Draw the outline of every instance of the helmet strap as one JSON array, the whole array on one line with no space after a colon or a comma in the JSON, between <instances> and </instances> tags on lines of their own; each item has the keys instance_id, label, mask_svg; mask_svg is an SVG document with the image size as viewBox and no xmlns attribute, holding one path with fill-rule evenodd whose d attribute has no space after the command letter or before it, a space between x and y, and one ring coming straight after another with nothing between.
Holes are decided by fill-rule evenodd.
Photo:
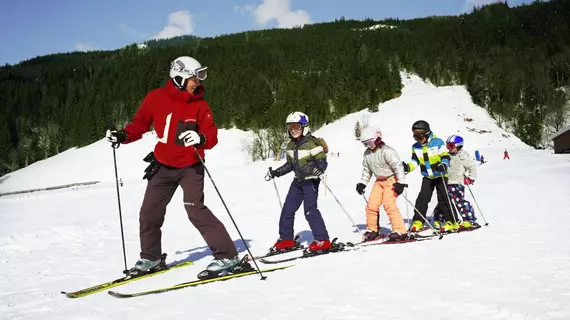
<instances>
[{"instance_id":1,"label":"helmet strap","mask_svg":"<svg viewBox=\"0 0 570 320\"><path fill-rule=\"evenodd\" d=\"M187 79L182 78L184 77L178 76L173 77L175 78L171 78L174 85L180 90L184 90L184 87L185 89L187 83Z\"/></svg>"}]
</instances>

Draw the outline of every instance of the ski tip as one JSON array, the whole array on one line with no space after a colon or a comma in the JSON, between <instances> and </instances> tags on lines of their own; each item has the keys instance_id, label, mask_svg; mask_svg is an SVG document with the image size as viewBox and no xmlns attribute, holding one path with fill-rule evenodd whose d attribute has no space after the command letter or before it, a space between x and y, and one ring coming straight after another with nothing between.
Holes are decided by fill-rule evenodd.
<instances>
[{"instance_id":1,"label":"ski tip","mask_svg":"<svg viewBox=\"0 0 570 320\"><path fill-rule=\"evenodd\" d=\"M64 294L66 297L71 298L76 298L79 296L74 295L74 294L62 291L61 290L61 294Z\"/></svg>"}]
</instances>

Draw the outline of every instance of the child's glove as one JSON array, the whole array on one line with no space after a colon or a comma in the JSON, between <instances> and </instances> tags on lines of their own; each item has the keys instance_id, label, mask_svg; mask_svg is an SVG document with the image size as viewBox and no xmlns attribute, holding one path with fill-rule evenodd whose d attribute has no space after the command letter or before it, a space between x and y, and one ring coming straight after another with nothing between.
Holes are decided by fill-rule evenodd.
<instances>
[{"instance_id":1,"label":"child's glove","mask_svg":"<svg viewBox=\"0 0 570 320\"><path fill-rule=\"evenodd\" d=\"M475 181L471 179L468 177L464 177L464 184L466 185L470 185L474 184Z\"/></svg>"},{"instance_id":2,"label":"child's glove","mask_svg":"<svg viewBox=\"0 0 570 320\"><path fill-rule=\"evenodd\" d=\"M397 195L401 195L403 193L404 189L405 188L409 186L406 184L402 184L397 182L393 184L393 190Z\"/></svg>"},{"instance_id":3,"label":"child's glove","mask_svg":"<svg viewBox=\"0 0 570 320\"><path fill-rule=\"evenodd\" d=\"M404 170L404 171L406 174L410 172L410 168L408 164L407 163L403 161L402 163Z\"/></svg>"},{"instance_id":4,"label":"child's glove","mask_svg":"<svg viewBox=\"0 0 570 320\"><path fill-rule=\"evenodd\" d=\"M359 195L363 195L364 193L364 191L366 187L366 185L362 183L358 183L356 186L356 190Z\"/></svg>"}]
</instances>

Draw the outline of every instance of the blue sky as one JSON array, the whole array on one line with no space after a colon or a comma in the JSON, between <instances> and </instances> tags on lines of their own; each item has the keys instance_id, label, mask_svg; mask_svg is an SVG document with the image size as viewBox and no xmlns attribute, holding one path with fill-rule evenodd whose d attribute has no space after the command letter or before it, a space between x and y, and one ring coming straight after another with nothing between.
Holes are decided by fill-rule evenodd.
<instances>
[{"instance_id":1,"label":"blue sky","mask_svg":"<svg viewBox=\"0 0 570 320\"><path fill-rule=\"evenodd\" d=\"M347 1L333 0L212 0L195 1L189 0L32 0L1 0L0 5L0 64L14 64L33 57L52 53L99 49L106 50L119 48L129 44L150 39L189 34L205 37L256 29L280 27L284 28L314 22L331 21L342 16L348 19L372 18L376 20L392 17L404 19L436 15L455 15L469 10L474 5L496 2L496 0L354 0ZM508 0L510 6L519 5L526 0Z\"/></svg>"}]
</instances>

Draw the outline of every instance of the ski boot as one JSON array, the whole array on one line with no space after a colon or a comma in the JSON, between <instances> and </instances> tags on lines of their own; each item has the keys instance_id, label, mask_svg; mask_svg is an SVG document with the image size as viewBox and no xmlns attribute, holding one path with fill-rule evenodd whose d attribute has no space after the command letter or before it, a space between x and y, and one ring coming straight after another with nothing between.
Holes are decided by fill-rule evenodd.
<instances>
[{"instance_id":1,"label":"ski boot","mask_svg":"<svg viewBox=\"0 0 570 320\"><path fill-rule=\"evenodd\" d=\"M300 237L296 236L293 240L281 239L280 237L277 241L274 245L274 246L269 249L269 251L268 255L271 255L283 253L296 250L301 248L302 247L300 243L296 240Z\"/></svg>"},{"instance_id":2,"label":"ski boot","mask_svg":"<svg viewBox=\"0 0 570 320\"><path fill-rule=\"evenodd\" d=\"M454 223L450 221L447 221L440 230L441 233L447 233L456 232L459 228L459 223Z\"/></svg>"},{"instance_id":3,"label":"ski boot","mask_svg":"<svg viewBox=\"0 0 570 320\"><path fill-rule=\"evenodd\" d=\"M248 255L246 255L240 260L237 256L232 258L216 259L209 264L206 269L199 273L197 277L201 280L210 279L227 275L232 274L246 272L254 270L248 262Z\"/></svg>"},{"instance_id":4,"label":"ski boot","mask_svg":"<svg viewBox=\"0 0 570 320\"><path fill-rule=\"evenodd\" d=\"M166 269L167 267L165 262L166 254L163 254L159 260L153 260L142 258L137 261L134 267L124 272L128 278L134 278L150 273Z\"/></svg>"},{"instance_id":5,"label":"ski boot","mask_svg":"<svg viewBox=\"0 0 570 320\"><path fill-rule=\"evenodd\" d=\"M459 231L470 231L481 227L477 222L468 220L464 220L459 226Z\"/></svg>"},{"instance_id":6,"label":"ski boot","mask_svg":"<svg viewBox=\"0 0 570 320\"><path fill-rule=\"evenodd\" d=\"M303 251L303 256L307 257L330 253L330 252L334 252L343 251L347 245L341 242L337 242L337 238L334 238L332 241L328 240L322 240L320 241L316 240L311 243L308 248Z\"/></svg>"},{"instance_id":7,"label":"ski boot","mask_svg":"<svg viewBox=\"0 0 570 320\"><path fill-rule=\"evenodd\" d=\"M415 221L414 221L410 230L412 232L418 232L423 231L424 227L424 225L422 221L417 220Z\"/></svg>"},{"instance_id":8,"label":"ski boot","mask_svg":"<svg viewBox=\"0 0 570 320\"><path fill-rule=\"evenodd\" d=\"M388 236L388 241L397 241L406 240L409 238L407 233L401 233L396 231L392 231Z\"/></svg>"},{"instance_id":9,"label":"ski boot","mask_svg":"<svg viewBox=\"0 0 570 320\"><path fill-rule=\"evenodd\" d=\"M376 240L381 239L384 237L377 232L369 230L368 230L364 233L362 242L367 242Z\"/></svg>"},{"instance_id":10,"label":"ski boot","mask_svg":"<svg viewBox=\"0 0 570 320\"><path fill-rule=\"evenodd\" d=\"M433 224L434 229L439 230L442 228L443 224L443 222L439 221L434 221Z\"/></svg>"}]
</instances>

